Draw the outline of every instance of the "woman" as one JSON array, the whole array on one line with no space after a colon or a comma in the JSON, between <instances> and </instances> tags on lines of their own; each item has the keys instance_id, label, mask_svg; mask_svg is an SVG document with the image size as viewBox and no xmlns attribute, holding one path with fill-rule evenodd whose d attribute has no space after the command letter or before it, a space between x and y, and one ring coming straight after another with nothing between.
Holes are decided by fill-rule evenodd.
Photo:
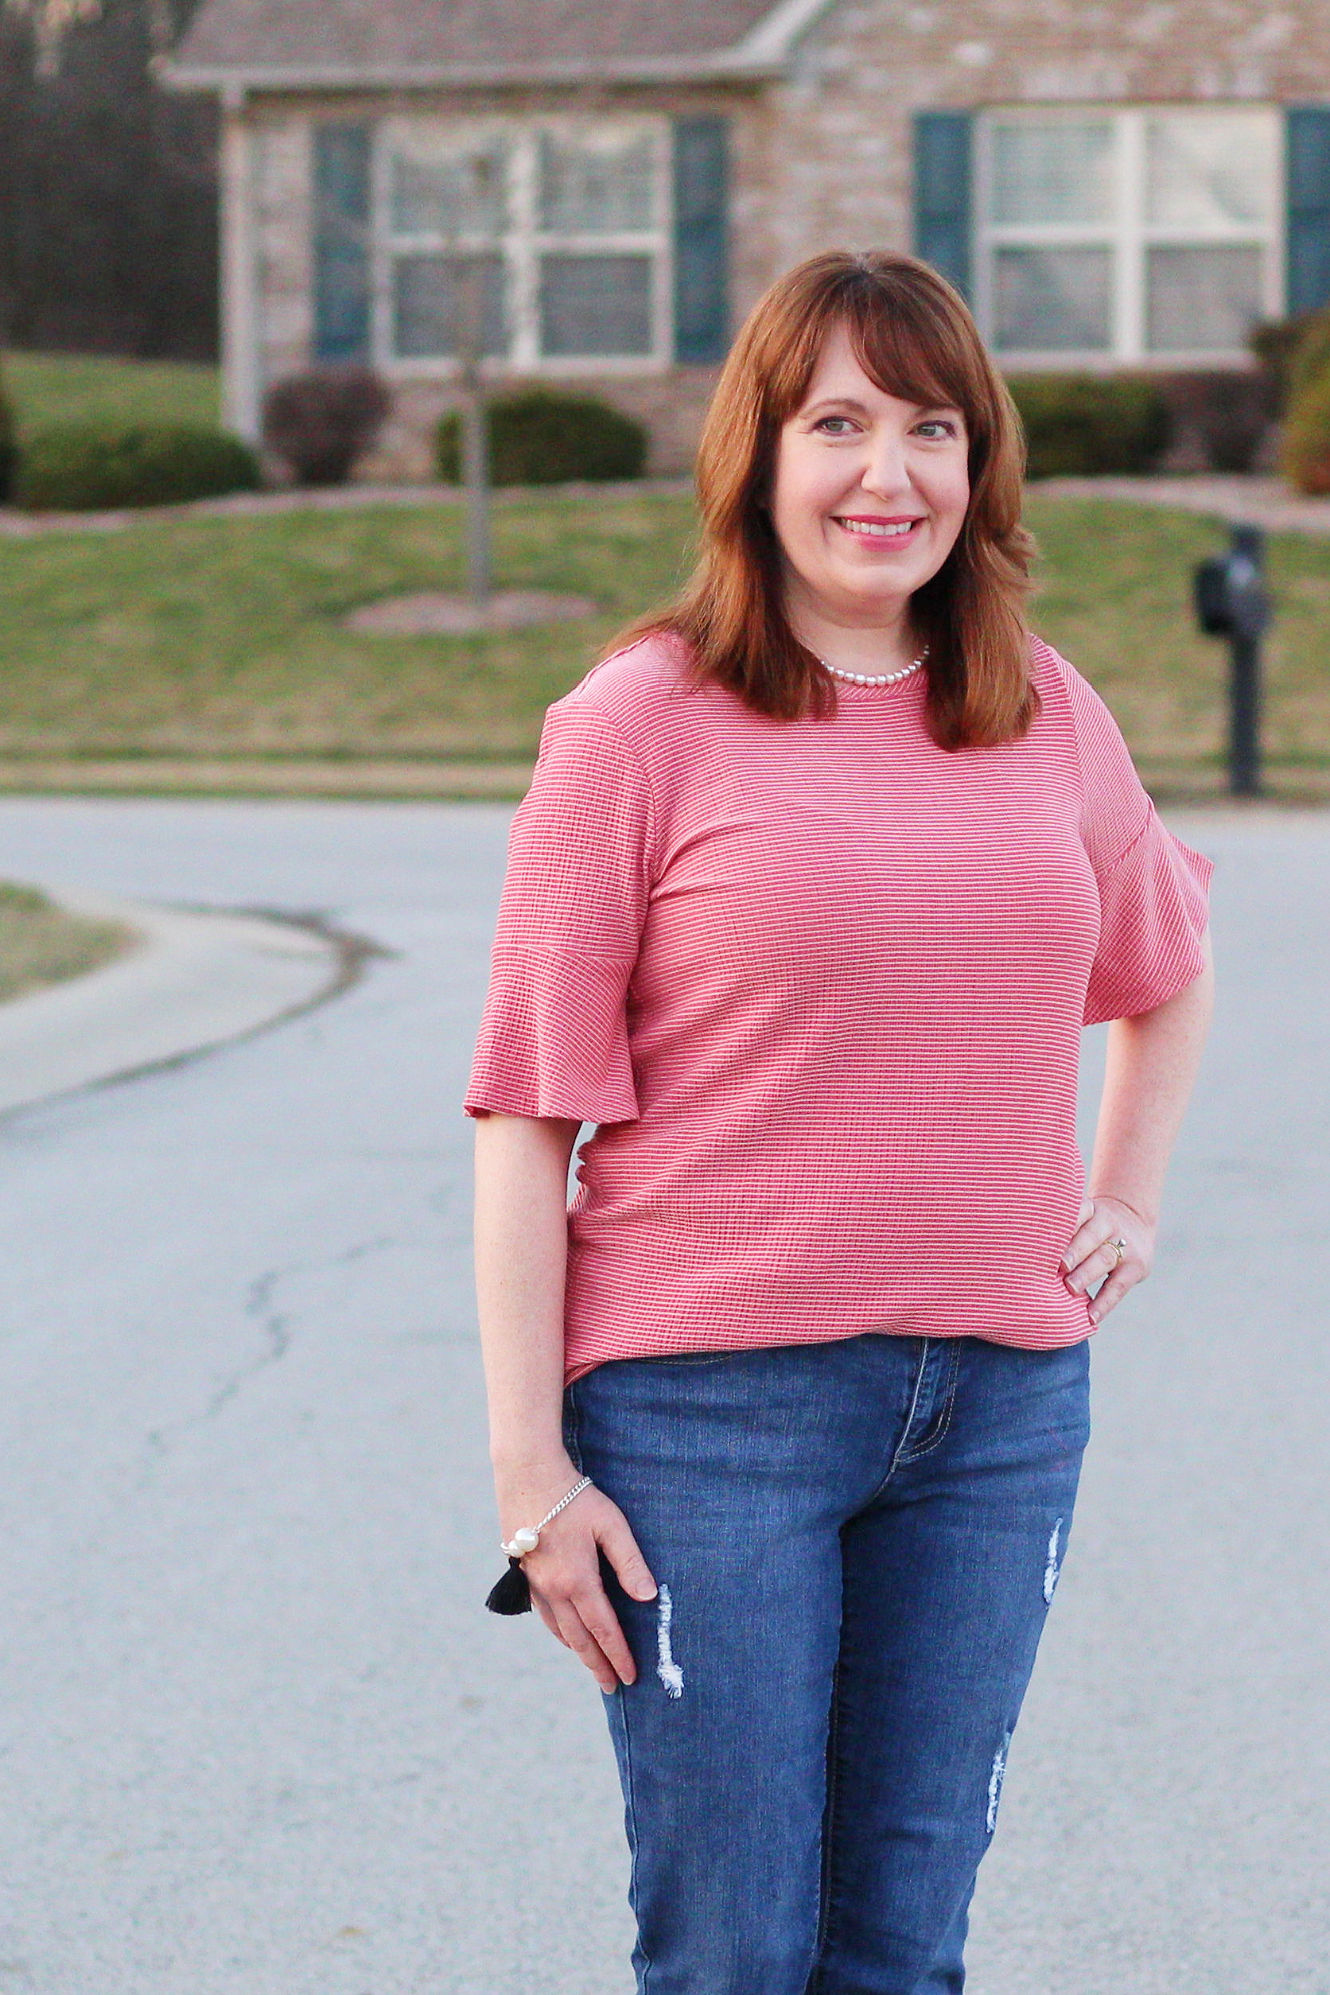
<instances>
[{"instance_id":1,"label":"woman","mask_svg":"<svg viewBox=\"0 0 1330 1995\"><path fill-rule=\"evenodd\" d=\"M1150 1267L1164 1169L1198 1060L1210 1003L1204 860L1162 829L1103 703L1021 620L1030 545L1020 526L1020 451L1014 411L959 297L927 267L901 255L826 253L790 272L755 307L722 373L699 449L702 559L679 605L637 627L548 715L533 785L514 822L490 991L467 1104L477 1121L477 1269L498 1500L513 1610L525 1595L606 1692L632 1852L638 1990L658 1995L927 1995L962 1989L967 1903L996 1819L1008 1748L1066 1545L1087 1423L1087 1336ZM1075 1141L1076 1070L1082 1022L1114 1019L1088 1197ZM581 1123L596 1124L565 1214L566 1169Z\"/></svg>"}]
</instances>

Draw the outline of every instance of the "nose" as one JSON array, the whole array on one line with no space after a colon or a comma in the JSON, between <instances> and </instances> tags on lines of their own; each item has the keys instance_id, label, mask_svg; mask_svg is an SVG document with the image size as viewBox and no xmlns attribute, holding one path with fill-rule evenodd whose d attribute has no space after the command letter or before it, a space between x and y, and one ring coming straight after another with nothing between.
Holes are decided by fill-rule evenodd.
<instances>
[{"instance_id":1,"label":"nose","mask_svg":"<svg viewBox=\"0 0 1330 1995\"><path fill-rule=\"evenodd\" d=\"M878 497L889 498L911 488L912 482L904 434L883 428L873 435L862 481L864 488Z\"/></svg>"}]
</instances>

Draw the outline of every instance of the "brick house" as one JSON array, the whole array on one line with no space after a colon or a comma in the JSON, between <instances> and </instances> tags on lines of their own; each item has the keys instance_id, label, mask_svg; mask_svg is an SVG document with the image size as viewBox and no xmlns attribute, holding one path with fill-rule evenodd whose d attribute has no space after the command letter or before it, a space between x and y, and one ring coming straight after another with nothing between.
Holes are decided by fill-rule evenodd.
<instances>
[{"instance_id":1,"label":"brick house","mask_svg":"<svg viewBox=\"0 0 1330 1995\"><path fill-rule=\"evenodd\" d=\"M817 247L913 246L964 288L994 349L1009 369L1240 367L1251 323L1330 301L1330 7L1318 0L781 0L269 0L205 0L164 74L175 85L217 91L223 104L224 373L228 420L253 435L264 384L313 360L370 360L394 384L398 409L388 455L401 472L427 468L430 421L451 394L461 273L483 297L486 348L494 378L562 380L600 394L648 422L657 470L687 463L701 407L736 321L771 277Z\"/></svg>"}]
</instances>

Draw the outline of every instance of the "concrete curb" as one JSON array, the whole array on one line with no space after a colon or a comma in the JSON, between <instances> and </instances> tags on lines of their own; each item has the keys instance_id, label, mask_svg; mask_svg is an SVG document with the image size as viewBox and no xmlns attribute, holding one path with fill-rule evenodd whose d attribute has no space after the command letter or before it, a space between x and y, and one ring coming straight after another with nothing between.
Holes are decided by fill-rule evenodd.
<instances>
[{"instance_id":1,"label":"concrete curb","mask_svg":"<svg viewBox=\"0 0 1330 1995\"><path fill-rule=\"evenodd\" d=\"M1057 499L1116 500L1185 511L1232 522L1247 521L1274 531L1297 532L1315 536L1330 534L1330 500L1299 495L1277 477L1232 474L1204 473L1176 475L1156 474L1137 476L1107 474L1090 477L1059 476L1030 482L1028 489L1032 495Z\"/></svg>"},{"instance_id":2,"label":"concrete curb","mask_svg":"<svg viewBox=\"0 0 1330 1995\"><path fill-rule=\"evenodd\" d=\"M230 495L161 506L111 509L77 513L24 511L0 506L0 534L20 538L65 532L101 532L122 530L144 522L261 517L296 512L343 512L379 507L462 506L467 500L465 488L434 482L405 485L356 484L333 488L292 488ZM590 500L599 503L650 496L687 497L694 491L691 476L615 481L569 481L552 485L498 487L490 497L497 510L551 497L566 501Z\"/></svg>"},{"instance_id":3,"label":"concrete curb","mask_svg":"<svg viewBox=\"0 0 1330 1995\"><path fill-rule=\"evenodd\" d=\"M149 905L35 880L43 892L72 913L118 922L132 931L136 942L123 957L86 974L0 1005L0 1114L179 1061L239 1038L322 1001L353 982L372 946L334 932L315 919Z\"/></svg>"}]
</instances>

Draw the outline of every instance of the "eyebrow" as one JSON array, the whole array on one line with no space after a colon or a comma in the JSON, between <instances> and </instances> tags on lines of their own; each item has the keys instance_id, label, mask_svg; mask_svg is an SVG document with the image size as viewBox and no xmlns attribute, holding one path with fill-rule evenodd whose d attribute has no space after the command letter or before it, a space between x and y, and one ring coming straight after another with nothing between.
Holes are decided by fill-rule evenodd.
<instances>
[{"instance_id":1,"label":"eyebrow","mask_svg":"<svg viewBox=\"0 0 1330 1995\"><path fill-rule=\"evenodd\" d=\"M853 408L867 413L867 405L852 396L825 396L815 403L805 405L809 409L835 406Z\"/></svg>"},{"instance_id":2,"label":"eyebrow","mask_svg":"<svg viewBox=\"0 0 1330 1995\"><path fill-rule=\"evenodd\" d=\"M810 416L817 412L833 409L849 409L865 415L872 414L868 406L852 396L834 396L824 398L803 408L799 413L804 416ZM958 415L962 413L958 406L945 401L916 403L911 405L918 411L927 413L946 411Z\"/></svg>"}]
</instances>

